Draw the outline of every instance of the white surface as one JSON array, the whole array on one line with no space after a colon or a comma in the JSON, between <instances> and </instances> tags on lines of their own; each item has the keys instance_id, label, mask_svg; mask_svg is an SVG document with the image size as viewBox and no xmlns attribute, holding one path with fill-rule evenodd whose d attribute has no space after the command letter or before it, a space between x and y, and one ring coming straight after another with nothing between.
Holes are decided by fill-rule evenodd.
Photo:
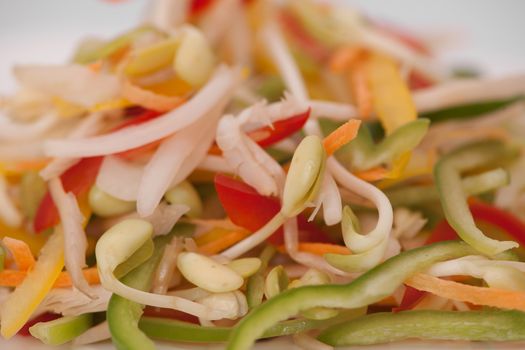
<instances>
[{"instance_id":1,"label":"white surface","mask_svg":"<svg viewBox=\"0 0 525 350\"><path fill-rule=\"evenodd\" d=\"M522 38L525 33L525 1L518 0L349 0L339 2L348 2L365 11L376 19L382 19L414 30L423 35L434 35L440 32L445 33L452 42L451 51L444 56L448 62L474 63L496 75L520 70L525 71L525 46ZM140 21L147 6L147 0L129 0L115 5L99 0L0 0L0 94L12 91L17 87L10 73L10 67L15 63L58 63L67 60L81 37L92 35L109 38L135 25ZM440 342L434 343L409 342L362 348L367 349L495 349L524 349L524 344L493 345L486 343ZM45 350L49 348L29 339L6 341L0 340L0 350ZM294 348L288 343L264 343L257 347L263 349ZM106 350L113 349L110 343L96 346L84 346L77 349L85 350ZM181 349L172 345L161 345L158 349ZM182 349L196 349L194 347L183 347ZM68 345L59 349L71 349Z\"/></svg>"}]
</instances>

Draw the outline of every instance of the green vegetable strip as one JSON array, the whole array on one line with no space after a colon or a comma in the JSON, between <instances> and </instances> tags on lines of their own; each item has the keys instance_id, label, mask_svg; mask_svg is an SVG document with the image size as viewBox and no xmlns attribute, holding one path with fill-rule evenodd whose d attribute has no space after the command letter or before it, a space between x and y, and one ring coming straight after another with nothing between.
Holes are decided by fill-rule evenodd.
<instances>
[{"instance_id":1,"label":"green vegetable strip","mask_svg":"<svg viewBox=\"0 0 525 350\"><path fill-rule=\"evenodd\" d=\"M434 186L420 185L416 186L404 187L386 191L385 193L391 202L392 206L416 206L424 203L440 201L438 190ZM497 189L508 184L510 180L508 172L503 169L500 168L491 170L475 175L465 177L462 181L462 188L466 195L477 195Z\"/></svg>"},{"instance_id":2,"label":"green vegetable strip","mask_svg":"<svg viewBox=\"0 0 525 350\"><path fill-rule=\"evenodd\" d=\"M4 248L0 246L0 270L1 272L4 268L5 260L5 252Z\"/></svg>"},{"instance_id":3,"label":"green vegetable strip","mask_svg":"<svg viewBox=\"0 0 525 350\"><path fill-rule=\"evenodd\" d=\"M412 338L450 340L488 341L506 341L525 340L525 313L518 311L489 310L485 311L470 311L466 312L452 311L416 310L396 313L378 313L369 315L352 320L325 330L319 335L318 339L333 346L365 345L392 342Z\"/></svg>"},{"instance_id":4,"label":"green vegetable strip","mask_svg":"<svg viewBox=\"0 0 525 350\"><path fill-rule=\"evenodd\" d=\"M509 149L501 143L497 141L485 141L471 144L460 148L455 151L448 154L441 158L434 168L434 174L437 188L439 193L444 214L449 223L463 240L481 252L488 255L494 255L504 251L518 246L517 243L510 241L499 241L486 237L481 230L476 227L473 217L469 210L465 192L462 187L461 177L461 173L481 168L486 168L496 163L500 162L503 158L508 157Z\"/></svg>"},{"instance_id":5,"label":"green vegetable strip","mask_svg":"<svg viewBox=\"0 0 525 350\"><path fill-rule=\"evenodd\" d=\"M90 328L93 322L93 314L84 314L77 316L68 316L46 322L39 322L28 329L32 336L40 340L45 344L50 345L59 345L67 343L80 335Z\"/></svg>"},{"instance_id":6,"label":"green vegetable strip","mask_svg":"<svg viewBox=\"0 0 525 350\"><path fill-rule=\"evenodd\" d=\"M434 123L442 122L450 120L469 119L489 113L508 106L511 104L523 99L523 95L501 100L480 102L466 105L456 106L432 112L422 113L420 117L429 119Z\"/></svg>"},{"instance_id":7,"label":"green vegetable strip","mask_svg":"<svg viewBox=\"0 0 525 350\"><path fill-rule=\"evenodd\" d=\"M115 268L114 273L115 276L120 279L139 266L149 259L150 259L154 252L154 244L152 240L147 241L124 262L120 264Z\"/></svg>"},{"instance_id":8,"label":"green vegetable strip","mask_svg":"<svg viewBox=\"0 0 525 350\"><path fill-rule=\"evenodd\" d=\"M107 319L113 342L117 349L122 350L151 350L155 349L155 345L138 327L138 323L142 314L144 306L117 295L113 294L109 302L107 312ZM155 245L153 254L150 259L126 275L121 281L130 287L145 291L150 289L155 270L162 257L162 253L164 248L171 240L173 233L155 239Z\"/></svg>"},{"instance_id":9,"label":"green vegetable strip","mask_svg":"<svg viewBox=\"0 0 525 350\"><path fill-rule=\"evenodd\" d=\"M202 343L227 342L231 333L233 328L227 327L205 327L194 324L170 319L149 317L145 317L140 320L139 326L144 333L153 338L161 340L184 342ZM277 324L270 328L263 334L262 338L266 338L289 335L298 333L313 329L318 329L331 326L361 316L366 312L366 307L346 312L339 316L330 319L318 320L301 319L285 321Z\"/></svg>"},{"instance_id":10,"label":"green vegetable strip","mask_svg":"<svg viewBox=\"0 0 525 350\"><path fill-rule=\"evenodd\" d=\"M248 279L247 284L247 290L246 292L247 302L250 309L256 306L261 304L263 299L264 293L264 288L265 282L264 273L266 270L270 261L276 252L276 249L272 246L268 244L260 254L261 265L258 271Z\"/></svg>"},{"instance_id":11,"label":"green vegetable strip","mask_svg":"<svg viewBox=\"0 0 525 350\"><path fill-rule=\"evenodd\" d=\"M368 128L363 126L359 130L356 138L336 152L337 158L348 167L357 170L364 170L390 162L404 153L410 151L420 143L427 131L429 126L429 119L418 119L400 127L376 145ZM321 125L323 129L323 133L327 134L335 129L337 125L330 121L323 121Z\"/></svg>"},{"instance_id":12,"label":"green vegetable strip","mask_svg":"<svg viewBox=\"0 0 525 350\"><path fill-rule=\"evenodd\" d=\"M365 273L351 283L344 285L326 285L306 286L285 291L256 308L242 320L233 331L227 350L239 350L250 349L254 341L260 337L270 327L303 311L315 307L326 307L352 309L363 307L378 301L392 294L397 287L413 274L426 269L434 263L473 254L480 254L471 247L463 242L453 241L445 241L404 252L388 260Z\"/></svg>"}]
</instances>

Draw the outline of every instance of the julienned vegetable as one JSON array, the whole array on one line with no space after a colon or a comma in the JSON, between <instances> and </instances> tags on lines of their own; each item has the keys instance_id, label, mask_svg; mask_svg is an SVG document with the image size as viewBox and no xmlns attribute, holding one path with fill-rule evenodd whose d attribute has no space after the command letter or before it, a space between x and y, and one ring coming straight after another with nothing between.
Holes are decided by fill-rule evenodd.
<instances>
[{"instance_id":1,"label":"julienned vegetable","mask_svg":"<svg viewBox=\"0 0 525 350\"><path fill-rule=\"evenodd\" d=\"M345 323L331 327L320 334L318 339L330 345L337 346L378 344L414 338L425 339L454 340L489 341L503 341L522 340L524 336L525 313L518 311L493 310L460 312L423 310L407 311L394 314L388 313L378 313L361 317Z\"/></svg>"},{"instance_id":2,"label":"julienned vegetable","mask_svg":"<svg viewBox=\"0 0 525 350\"><path fill-rule=\"evenodd\" d=\"M370 270L348 285L333 285L307 286L289 290L278 295L256 309L243 319L232 335L227 348L233 350L249 349L255 340L262 335L264 331L278 322L289 318L304 310L318 306L351 309L359 308L381 300L389 295L409 277L416 272L421 271L438 261L442 261L476 253L474 249L461 242L444 242L404 252Z\"/></svg>"},{"instance_id":3,"label":"julienned vegetable","mask_svg":"<svg viewBox=\"0 0 525 350\"><path fill-rule=\"evenodd\" d=\"M31 336L51 346L72 342L74 347L108 339L118 349L155 349L157 340L187 343L228 343L229 349L248 349L259 339L289 335L295 345L309 349L396 341L407 338L511 341L524 340L525 280L524 244L525 162L523 111L525 75L459 78L455 71L438 61L431 38L422 38L349 8L310 0L263 1L153 0L144 24L115 37L83 39L67 64L19 65L13 71L21 86L13 96L1 96L0 112L0 335L8 340L7 347L17 347L15 335Z\"/></svg>"}]
</instances>

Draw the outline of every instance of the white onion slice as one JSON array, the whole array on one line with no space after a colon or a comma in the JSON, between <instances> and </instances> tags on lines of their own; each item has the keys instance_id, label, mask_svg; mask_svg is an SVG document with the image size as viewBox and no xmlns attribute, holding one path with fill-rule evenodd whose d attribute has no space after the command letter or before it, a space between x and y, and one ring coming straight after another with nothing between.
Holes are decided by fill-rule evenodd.
<instances>
[{"instance_id":1,"label":"white onion slice","mask_svg":"<svg viewBox=\"0 0 525 350\"><path fill-rule=\"evenodd\" d=\"M52 128L59 120L57 116L53 113L49 113L44 115L34 122L18 123L14 122L4 114L0 113L0 141L10 141L34 139L44 134Z\"/></svg>"},{"instance_id":2,"label":"white onion slice","mask_svg":"<svg viewBox=\"0 0 525 350\"><path fill-rule=\"evenodd\" d=\"M218 173L233 173L234 171L223 157L219 156L211 155L206 155L202 161L199 164L197 168L200 170L203 170Z\"/></svg>"},{"instance_id":3,"label":"white onion slice","mask_svg":"<svg viewBox=\"0 0 525 350\"><path fill-rule=\"evenodd\" d=\"M456 80L437 85L426 89L415 92L413 96L418 112L424 112L437 110L453 106L484 101L490 101L509 98L525 94L525 74L498 78L466 79Z\"/></svg>"},{"instance_id":4,"label":"white onion slice","mask_svg":"<svg viewBox=\"0 0 525 350\"><path fill-rule=\"evenodd\" d=\"M116 198L126 201L135 201L137 197L139 185L143 174L143 167L139 165L128 162L116 156L108 156L104 158L96 180L96 185L103 191Z\"/></svg>"},{"instance_id":5,"label":"white onion slice","mask_svg":"<svg viewBox=\"0 0 525 350\"><path fill-rule=\"evenodd\" d=\"M120 80L115 76L103 73L97 73L84 66L76 64L69 65L23 65L15 66L14 73L17 79L23 86L52 96L56 96L68 101L87 107L118 97L120 90Z\"/></svg>"},{"instance_id":6,"label":"white onion slice","mask_svg":"<svg viewBox=\"0 0 525 350\"><path fill-rule=\"evenodd\" d=\"M83 222L84 218L79 208L76 198L74 194L65 192L60 178L54 178L49 181L49 190L60 216L61 224L58 229L62 229L64 234L64 243L65 265L71 277L73 285L87 296L93 298L95 297L88 283L83 274L82 270L86 265L85 255L87 248L87 239L83 227Z\"/></svg>"},{"instance_id":7,"label":"white onion slice","mask_svg":"<svg viewBox=\"0 0 525 350\"><path fill-rule=\"evenodd\" d=\"M178 108L140 126L133 126L100 136L76 140L50 140L45 143L45 151L48 156L61 157L81 157L103 155L126 151L152 142L168 136L195 122L212 111L221 101L229 100L240 76L237 70L222 66L216 70L214 75L202 89L190 100Z\"/></svg>"},{"instance_id":8,"label":"white onion slice","mask_svg":"<svg viewBox=\"0 0 525 350\"><path fill-rule=\"evenodd\" d=\"M104 113L92 113L81 121L76 128L67 137L72 139L77 138L81 138L93 135L100 131L103 125L102 121L104 117ZM45 180L60 176L64 172L80 160L77 158L59 158L52 161L43 169L40 172L40 176Z\"/></svg>"},{"instance_id":9,"label":"white onion slice","mask_svg":"<svg viewBox=\"0 0 525 350\"><path fill-rule=\"evenodd\" d=\"M22 223L22 215L18 209L15 205L8 192L8 188L6 180L4 176L0 174L0 220L4 222L7 226L14 227L19 227Z\"/></svg>"}]
</instances>

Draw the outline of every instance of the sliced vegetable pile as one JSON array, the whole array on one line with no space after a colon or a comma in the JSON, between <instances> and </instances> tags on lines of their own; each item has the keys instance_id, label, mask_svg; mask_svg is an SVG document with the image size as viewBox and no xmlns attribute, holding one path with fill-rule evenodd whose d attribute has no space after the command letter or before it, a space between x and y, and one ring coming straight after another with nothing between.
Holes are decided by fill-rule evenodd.
<instances>
[{"instance_id":1,"label":"sliced vegetable pile","mask_svg":"<svg viewBox=\"0 0 525 350\"><path fill-rule=\"evenodd\" d=\"M353 10L305 0L156 1L146 22L113 39L88 38L80 43L69 62L61 65L19 65L13 70L21 89L0 101L0 333L5 339L30 335L49 345L87 344L111 339L117 349L155 349L155 340L191 343L223 343L230 350L250 349L258 339L288 336L300 347L321 349L419 339L489 341L525 341L525 142L524 74L498 78L460 78L434 58L432 43L376 21Z\"/></svg>"}]
</instances>

